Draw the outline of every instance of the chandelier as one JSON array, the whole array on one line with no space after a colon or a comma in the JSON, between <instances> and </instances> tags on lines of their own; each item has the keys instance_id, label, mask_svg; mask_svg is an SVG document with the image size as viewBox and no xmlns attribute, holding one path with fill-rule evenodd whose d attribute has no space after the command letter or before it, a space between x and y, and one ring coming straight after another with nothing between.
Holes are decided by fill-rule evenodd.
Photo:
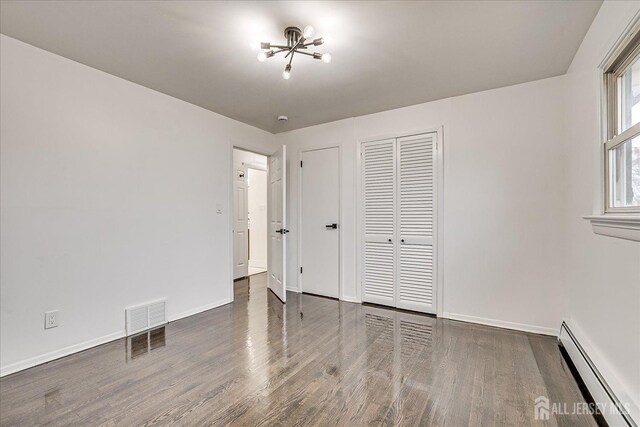
<instances>
[{"instance_id":1,"label":"chandelier","mask_svg":"<svg viewBox=\"0 0 640 427\"><path fill-rule=\"evenodd\" d=\"M264 62L265 60L274 56L279 53L286 52L285 58L289 57L289 60L282 74L284 79L289 79L291 75L292 61L295 54L307 55L314 59L321 60L325 63L331 63L331 55L327 53L322 54L314 52L313 53L307 52L309 46L317 46L322 45L324 41L322 37L307 41L313 36L314 30L312 26L306 26L303 31L296 27L287 27L284 31L284 35L286 39L286 45L278 45L263 41L260 45L261 49L266 50L260 52L257 57L260 62Z\"/></svg>"}]
</instances>

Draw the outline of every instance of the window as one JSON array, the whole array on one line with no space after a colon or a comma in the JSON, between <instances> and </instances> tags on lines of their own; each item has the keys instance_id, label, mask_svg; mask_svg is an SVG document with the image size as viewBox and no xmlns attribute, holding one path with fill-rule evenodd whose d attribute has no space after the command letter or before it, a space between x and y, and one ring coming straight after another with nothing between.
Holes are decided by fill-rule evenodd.
<instances>
[{"instance_id":1,"label":"window","mask_svg":"<svg viewBox=\"0 0 640 427\"><path fill-rule=\"evenodd\" d=\"M604 144L605 156L605 212L640 212L640 32L620 51L606 70L604 77L606 101L604 106L606 115L606 140Z\"/></svg>"}]
</instances>

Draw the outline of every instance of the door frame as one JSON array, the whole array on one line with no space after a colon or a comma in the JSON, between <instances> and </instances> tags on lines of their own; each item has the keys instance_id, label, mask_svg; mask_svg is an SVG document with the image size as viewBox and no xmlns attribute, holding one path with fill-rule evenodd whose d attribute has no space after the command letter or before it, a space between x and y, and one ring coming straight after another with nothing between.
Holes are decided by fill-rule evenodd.
<instances>
[{"instance_id":1,"label":"door frame","mask_svg":"<svg viewBox=\"0 0 640 427\"><path fill-rule=\"evenodd\" d=\"M245 148L235 143L231 143L231 149L229 155L229 166L228 177L229 181L228 186L229 190L228 199L228 234L229 238L228 251L230 258L229 264L230 268L229 284L230 294L230 301L234 302L234 255L234 246L233 229L234 225L233 210L233 203L234 181L233 177L234 165L234 150L238 150L261 155L267 157L267 164L266 168L267 176L269 180L269 162L271 153ZM267 219L269 225L270 223L270 214L271 194L270 187L268 184L267 193ZM269 243L267 246L267 275L269 275L270 258L271 256Z\"/></svg>"},{"instance_id":2,"label":"door frame","mask_svg":"<svg viewBox=\"0 0 640 427\"><path fill-rule=\"evenodd\" d=\"M342 204L342 197L343 193L342 182L342 147L338 144L306 148L298 152L298 165L303 161L303 153L328 149L338 149L338 169L339 173L338 178L339 193L338 198L338 219L339 223L338 228L338 296L339 300L343 300L343 262L342 258L343 250L343 233L342 231L344 222ZM303 274L299 272L303 262L303 252L302 248L303 232L303 217L302 213L303 199L303 172L304 166L299 168L298 179L298 194L297 225L298 234L297 239L297 259L298 291L304 293Z\"/></svg>"},{"instance_id":3,"label":"door frame","mask_svg":"<svg viewBox=\"0 0 640 427\"><path fill-rule=\"evenodd\" d=\"M430 133L436 133L436 160L434 172L436 182L434 203L436 227L436 249L435 253L436 277L435 284L436 298L436 317L443 317L444 299L444 198L444 125L434 128L395 133L364 138L357 141L356 177L356 192L357 196L356 209L356 287L358 299L362 302L363 291L364 263L363 249L364 245L364 216L362 172L362 144L369 142L374 142L387 139L393 139Z\"/></svg>"}]
</instances>

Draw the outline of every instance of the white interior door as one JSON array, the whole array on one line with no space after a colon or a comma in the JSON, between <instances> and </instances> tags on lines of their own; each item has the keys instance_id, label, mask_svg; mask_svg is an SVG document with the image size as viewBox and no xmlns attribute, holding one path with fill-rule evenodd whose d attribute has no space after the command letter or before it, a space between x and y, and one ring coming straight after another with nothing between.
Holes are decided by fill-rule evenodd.
<instances>
[{"instance_id":1,"label":"white interior door","mask_svg":"<svg viewBox=\"0 0 640 427\"><path fill-rule=\"evenodd\" d=\"M339 148L331 148L302 152L302 189L301 193L302 207L301 247L302 251L301 265L302 269L302 291L335 298L339 298L339 201L340 188L339 175Z\"/></svg>"},{"instance_id":2,"label":"white interior door","mask_svg":"<svg viewBox=\"0 0 640 427\"><path fill-rule=\"evenodd\" d=\"M234 164L234 171L233 213L234 217L233 225L234 269L234 279L244 277L248 275L248 203L247 171L245 166L241 164Z\"/></svg>"},{"instance_id":3,"label":"white interior door","mask_svg":"<svg viewBox=\"0 0 640 427\"><path fill-rule=\"evenodd\" d=\"M432 133L401 138L397 139L397 202L398 224L397 231L398 237L396 307L405 309L435 313L435 275L434 264L435 253L435 181L435 145L437 134Z\"/></svg>"},{"instance_id":4,"label":"white interior door","mask_svg":"<svg viewBox=\"0 0 640 427\"><path fill-rule=\"evenodd\" d=\"M270 246L269 261L268 286L284 303L286 300L286 234L288 231L286 228L286 146L281 146L283 147L269 158L269 190L270 194L269 237Z\"/></svg>"},{"instance_id":5,"label":"white interior door","mask_svg":"<svg viewBox=\"0 0 640 427\"><path fill-rule=\"evenodd\" d=\"M363 250L363 301L380 304L395 306L395 301L395 186L396 174L395 153L396 145L394 139L362 143L362 202L364 211Z\"/></svg>"},{"instance_id":6,"label":"white interior door","mask_svg":"<svg viewBox=\"0 0 640 427\"><path fill-rule=\"evenodd\" d=\"M259 170L248 167L248 191L249 249L249 267L251 275L255 271L267 271L268 224L267 204L268 184L268 178L266 170Z\"/></svg>"}]
</instances>

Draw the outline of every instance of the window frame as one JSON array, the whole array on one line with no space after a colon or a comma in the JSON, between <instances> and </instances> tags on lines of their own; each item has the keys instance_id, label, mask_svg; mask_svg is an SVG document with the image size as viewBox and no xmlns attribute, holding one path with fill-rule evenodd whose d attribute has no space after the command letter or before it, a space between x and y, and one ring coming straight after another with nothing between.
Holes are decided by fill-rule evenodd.
<instances>
[{"instance_id":1,"label":"window frame","mask_svg":"<svg viewBox=\"0 0 640 427\"><path fill-rule=\"evenodd\" d=\"M634 63L640 59L640 27L637 20L632 29L618 44L618 48L611 52L608 60L604 62L602 68L603 100L602 104L603 112L603 140L601 145L603 170L603 210L605 214L640 214L640 206L614 207L612 201L612 194L613 182L611 175L613 171L611 167L611 152L636 137L640 137L640 122L619 133L620 123L620 89L619 80L622 75L629 70Z\"/></svg>"}]
</instances>

